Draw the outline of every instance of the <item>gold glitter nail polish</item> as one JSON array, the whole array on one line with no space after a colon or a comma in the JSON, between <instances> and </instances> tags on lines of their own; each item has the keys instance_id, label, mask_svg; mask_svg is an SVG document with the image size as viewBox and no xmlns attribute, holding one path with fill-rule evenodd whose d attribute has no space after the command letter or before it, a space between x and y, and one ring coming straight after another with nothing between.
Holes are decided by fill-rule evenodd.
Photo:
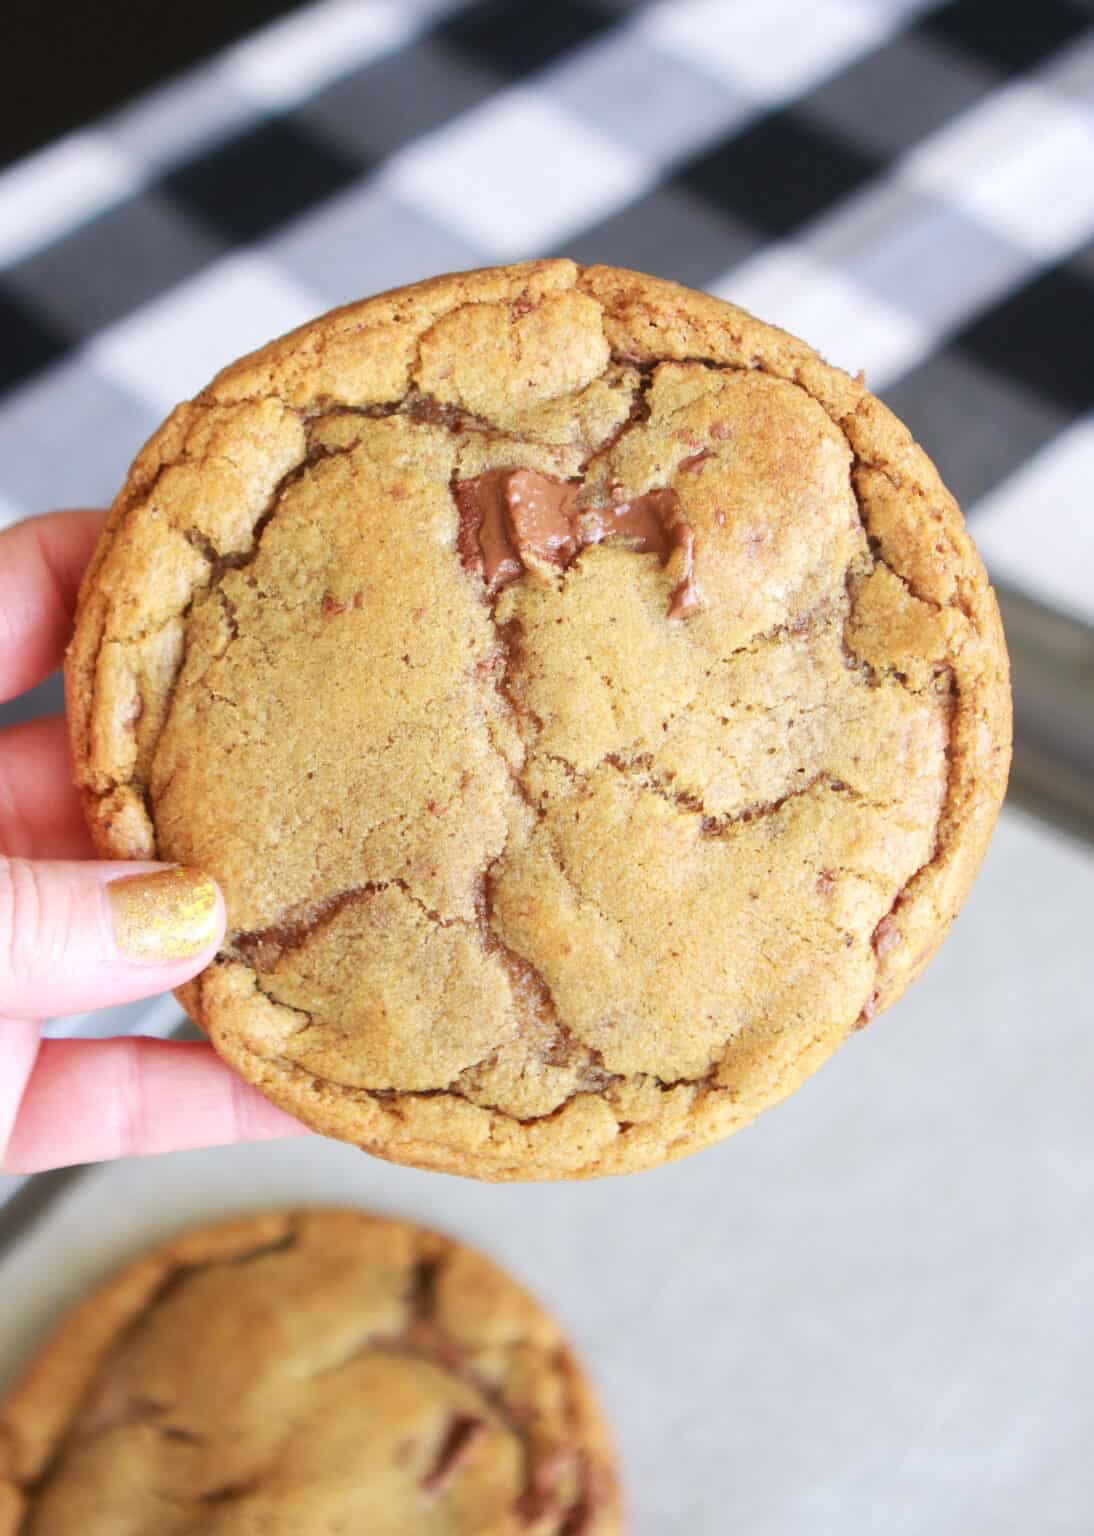
<instances>
[{"instance_id":1,"label":"gold glitter nail polish","mask_svg":"<svg viewBox=\"0 0 1094 1536\"><path fill-rule=\"evenodd\" d=\"M217 914L217 889L214 882L198 869L176 867L156 872L123 877L110 882L106 888L110 897L117 948L127 959L148 962L163 962L192 956L206 946L215 931Z\"/></svg>"}]
</instances>

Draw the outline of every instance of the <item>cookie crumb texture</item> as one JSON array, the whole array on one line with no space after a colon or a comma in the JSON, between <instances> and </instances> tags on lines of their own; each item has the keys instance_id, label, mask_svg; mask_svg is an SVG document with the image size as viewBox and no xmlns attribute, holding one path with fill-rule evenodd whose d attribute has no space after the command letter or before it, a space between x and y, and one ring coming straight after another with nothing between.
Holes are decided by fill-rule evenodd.
<instances>
[{"instance_id":1,"label":"cookie crumb texture","mask_svg":"<svg viewBox=\"0 0 1094 1536\"><path fill-rule=\"evenodd\" d=\"M553 1321L510 1278L481 1256L431 1232L349 1211L270 1214L189 1233L129 1266L67 1317L0 1407L0 1536L117 1536L121 1533L318 1536L353 1530L376 1536L618 1536L621 1526L618 1485L604 1427L583 1375Z\"/></svg>"},{"instance_id":2,"label":"cookie crumb texture","mask_svg":"<svg viewBox=\"0 0 1094 1536\"><path fill-rule=\"evenodd\" d=\"M225 950L183 998L225 1059L313 1127L399 1161L493 1178L574 1177L650 1166L725 1136L790 1091L850 1033L897 997L937 945L971 884L1003 795L1011 740L1007 662L995 601L954 502L904 427L862 387L796 340L715 299L637 274L552 261L441 278L334 312L232 367L172 416L135 462L85 584L67 678L78 780L102 851L199 865L223 884L231 927Z\"/></svg>"}]
</instances>

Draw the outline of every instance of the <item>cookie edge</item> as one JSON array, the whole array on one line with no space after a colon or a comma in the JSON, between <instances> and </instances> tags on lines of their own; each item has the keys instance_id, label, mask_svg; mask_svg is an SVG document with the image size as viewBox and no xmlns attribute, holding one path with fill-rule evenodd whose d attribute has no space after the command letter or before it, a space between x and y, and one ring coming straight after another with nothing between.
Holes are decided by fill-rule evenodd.
<instances>
[{"instance_id":1,"label":"cookie edge","mask_svg":"<svg viewBox=\"0 0 1094 1536\"><path fill-rule=\"evenodd\" d=\"M419 1223L360 1208L337 1206L292 1206L187 1227L125 1263L64 1311L0 1398L0 1536L17 1536L28 1507L24 1490L39 1478L64 1439L87 1393L117 1342L179 1272L275 1250L298 1235L306 1222L310 1242L347 1222L411 1233L441 1254L471 1253L550 1322L558 1337L557 1361L571 1388L579 1449L586 1458L598 1498L597 1519L587 1536L618 1536L622 1529L622 1495L617 1456L604 1415L586 1368L554 1316L513 1274L471 1244Z\"/></svg>"},{"instance_id":2,"label":"cookie edge","mask_svg":"<svg viewBox=\"0 0 1094 1536\"><path fill-rule=\"evenodd\" d=\"M857 466L879 467L905 504L923 503L949 541L971 635L953 721L968 738L950 763L950 779L935 854L916 876L914 897L896 899L912 939L879 957L875 1013L896 1001L934 955L972 886L991 836L1006 787L1012 728L1008 657L995 595L957 504L934 465L903 423L857 379L826 363L808 344L726 301L660 278L611 266L582 267L562 258L441 275L330 311L225 368L193 401L179 405L138 456L113 509L80 589L76 630L66 663L66 685L73 755L79 780L88 760L96 665L107 607L95 580L117 531L203 409L271 395L281 375L315 363L329 338L417 327L415 336L459 303L510 298L531 286L542 295L574 288L600 302L612 348L641 361L695 360L770 373L802 388L843 432ZM311 1073L260 1057L214 1015L200 977L178 990L180 1001L230 1065L276 1103L314 1128L396 1162L494 1180L577 1178L639 1170L687 1155L743 1126L786 1096L846 1037L836 1034L819 1054L807 1043L783 1073L740 1103L731 1090L690 1085L697 1108L689 1132L658 1140L652 1120L623 1132L603 1098L579 1094L539 1121L523 1122L448 1094L448 1135L439 1142L432 1102L404 1092L382 1101L343 1090L336 1100ZM124 803L111 805L85 787L82 800L97 847L106 856L133 857L139 851L126 839ZM960 812L948 838L941 831L955 779L961 794ZM918 539L925 538L927 510L911 518ZM514 1153L512 1142L533 1143Z\"/></svg>"}]
</instances>

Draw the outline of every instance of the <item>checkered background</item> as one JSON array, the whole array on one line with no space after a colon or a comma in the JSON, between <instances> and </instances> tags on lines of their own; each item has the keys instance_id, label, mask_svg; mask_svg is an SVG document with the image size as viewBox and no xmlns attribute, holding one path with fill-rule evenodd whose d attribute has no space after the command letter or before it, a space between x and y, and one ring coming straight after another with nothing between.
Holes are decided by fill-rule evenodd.
<instances>
[{"instance_id":1,"label":"checkered background","mask_svg":"<svg viewBox=\"0 0 1094 1536\"><path fill-rule=\"evenodd\" d=\"M337 303L437 272L548 252L646 269L729 297L806 338L834 361L865 376L924 441L962 503L996 579L1082 620L1094 614L1094 0L669 0L641 5L620 0L317 0L0 171L0 525L51 507L109 502L136 450L171 407L236 355ZM179 1018L171 999L54 1024L56 1032L169 1031ZM61 704L58 680L0 710L0 722Z\"/></svg>"},{"instance_id":2,"label":"checkered background","mask_svg":"<svg viewBox=\"0 0 1094 1536\"><path fill-rule=\"evenodd\" d=\"M235 356L333 304L441 271L550 252L638 267L717 292L796 332L867 381L910 423L959 497L997 580L1094 625L1094 0L474 0L317 0L0 171L0 527L34 511L110 500L133 454L170 408ZM960 1145L966 1204L948 1197L954 1174L915 1158L917 1187L945 1190L962 1234L941 1227L908 1269L928 1298L909 1335L931 1355L931 1267L954 1270L955 1307L969 1290L968 1344L920 1442L901 1440L891 1487L908 1490L884 1516L902 1529L968 1530L946 1518L995 1497L991 1531L1004 1529L1010 1481L981 1489L977 1422L982 1394L1022 1394L1011 1419L984 1414L986 1436L1012 1428L1012 1448L1042 1438L1014 1489L1039 1511L1028 1529L1086 1531L1063 1513L1087 1474L1062 1415L1082 1416L1041 1321L1063 1311L1090 1271L1090 1247L1070 1246L1084 1192L1080 1097L1052 1099L1048 1119L1028 1119L1029 1094L1009 1100L966 1056L965 1078L985 1108ZM793 1529L874 1529L853 1496L875 1486L878 1450L826 1388L823 1411L846 1413L853 1486L817 1463L825 1438L754 1437L651 1410L659 1440L671 1424L688 1467L723 1465L728 1451L793 1446L807 1505L767 1497L744 1526L784 1531L788 1508L808 1511ZM853 1365L856 1347L886 1360L907 1316L882 1329L895 1244L882 1236L878 1276L865 1268L848 1282L866 1323L860 1339L840 1337L835 1381L873 1382ZM1032 854L1032 834L1016 821L999 859L1000 891L1025 891L1050 874L1083 910L1078 861ZM1055 988L1016 982L1018 999L1060 1020L1082 1005L1077 924L1066 926L1058 955L1043 969ZM51 1024L54 1034L175 1033L180 1010L170 997ZM16 1239L74 1175L0 1180L0 1248ZM1012 1290L1002 1225L1013 1228L1010 1199L1035 1238L1043 1265ZM800 1134L787 1136L778 1200L818 1189L798 1176L821 1149ZM141 31L128 6L74 6L73 27L95 30ZM794 1425L770 1408L786 1391L743 1353L740 1377L759 1380L758 1424ZM0 710L0 722L60 703L57 681ZM189 21L149 22L156 72ZM792 1332L791 1302L777 1323L812 1361L820 1310ZM107 1217L153 1211L160 1188L132 1213L127 1185L100 1194ZM687 1278L687 1310L703 1318L685 1231L671 1262ZM741 1230L771 1230L771 1208L744 1200L737 1177ZM57 1221L58 1269L81 1241L68 1208ZM644 1383L616 1373L637 1400L630 1444L640 1449ZM3 101L21 128L38 80ZM962 1008L958 966L936 973L953 1010ZM777 1291L780 1246L750 1282ZM1022 1069L1043 1082L1062 1035ZM277 1148L263 1148L255 1189L291 1176L269 1171ZM992 1205L996 1133L1008 1195ZM992 991L995 950L968 951ZM782 1204L785 1225L808 1231L808 1207ZM929 1109L950 1127L959 1115L928 1092ZM888 1063L867 1080L883 1099L893 1070ZM899 1151L878 1177L900 1190ZM750 1269L735 1256L734 1282L747 1299ZM175 1186L215 1179L188 1163ZM467 1211L474 1192L458 1187L443 1198ZM988 1219L974 1204L979 1155ZM259 0L235 0L225 11L259 14ZM1037 1191L1036 1169L1051 1168L1051 1195ZM832 1503L851 1485L851 1513ZM907 1200L913 1227L926 1207Z\"/></svg>"},{"instance_id":3,"label":"checkered background","mask_svg":"<svg viewBox=\"0 0 1094 1536\"><path fill-rule=\"evenodd\" d=\"M596 0L454 4L431 0L326 0L304 6L121 109L13 164L0 177L0 524L51 506L108 501L135 450L168 409L236 354L336 303L438 271L551 252L633 266L711 289L798 333L873 385L924 441L965 507L995 576L1077 615L1094 618L1094 7L1092 0L952 0L668 0L646 6Z\"/></svg>"}]
</instances>

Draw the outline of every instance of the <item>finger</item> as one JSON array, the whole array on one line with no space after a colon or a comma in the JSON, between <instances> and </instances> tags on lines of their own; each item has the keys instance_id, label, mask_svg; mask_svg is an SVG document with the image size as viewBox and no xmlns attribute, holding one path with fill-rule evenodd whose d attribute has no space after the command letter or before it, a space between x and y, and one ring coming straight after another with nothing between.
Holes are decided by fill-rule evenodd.
<instances>
[{"instance_id":1,"label":"finger","mask_svg":"<svg viewBox=\"0 0 1094 1536\"><path fill-rule=\"evenodd\" d=\"M146 863L52 862L0 857L0 1017L39 1019L130 1001L181 985L211 961L224 930L223 902L217 884L199 871Z\"/></svg>"},{"instance_id":2,"label":"finger","mask_svg":"<svg viewBox=\"0 0 1094 1536\"><path fill-rule=\"evenodd\" d=\"M94 851L76 790L72 784L64 718L57 716L22 722L0 733L0 854L41 859L74 859L90 857Z\"/></svg>"},{"instance_id":3,"label":"finger","mask_svg":"<svg viewBox=\"0 0 1094 1536\"><path fill-rule=\"evenodd\" d=\"M21 522L0 533L0 701L13 697L41 681L59 664L70 634L78 587L106 515L96 509L47 514Z\"/></svg>"},{"instance_id":4,"label":"finger","mask_svg":"<svg viewBox=\"0 0 1094 1536\"><path fill-rule=\"evenodd\" d=\"M39 1047L39 1028L36 1023L0 1019L0 1170L3 1166L2 1153L7 1143L34 1066Z\"/></svg>"},{"instance_id":5,"label":"finger","mask_svg":"<svg viewBox=\"0 0 1094 1536\"><path fill-rule=\"evenodd\" d=\"M52 1040L42 1041L0 1165L6 1172L21 1173L105 1159L307 1134L306 1128L283 1113L225 1066L207 1044L128 1038L102 1041Z\"/></svg>"}]
</instances>

